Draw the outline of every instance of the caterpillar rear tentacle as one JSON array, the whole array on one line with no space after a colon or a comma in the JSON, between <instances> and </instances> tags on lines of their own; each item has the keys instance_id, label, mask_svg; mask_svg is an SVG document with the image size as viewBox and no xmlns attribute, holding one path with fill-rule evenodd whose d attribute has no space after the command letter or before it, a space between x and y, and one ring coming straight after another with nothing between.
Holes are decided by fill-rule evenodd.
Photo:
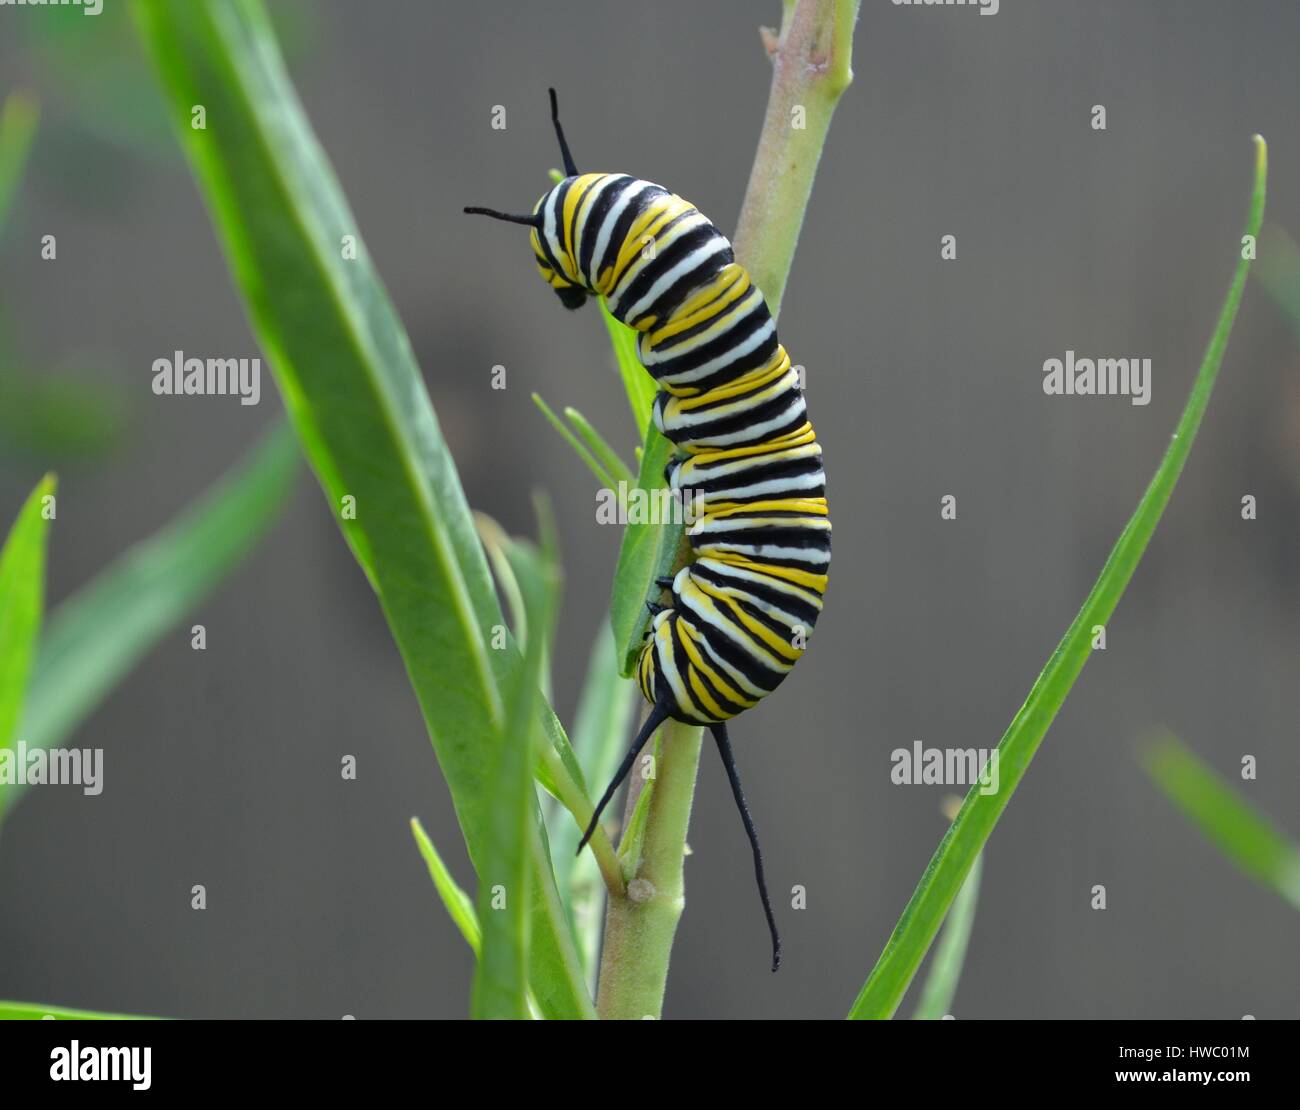
<instances>
[{"instance_id":1,"label":"caterpillar rear tentacle","mask_svg":"<svg viewBox=\"0 0 1300 1110\"><path fill-rule=\"evenodd\" d=\"M830 558L830 530L820 449L807 414L798 374L781 344L767 304L725 237L690 203L656 184L619 173L578 173L565 139L552 89L552 116L567 176L542 197L530 215L512 215L478 207L465 210L528 226L536 268L567 308L578 308L592 295L602 296L615 318L637 331L639 360L660 386L653 411L656 426L679 450L665 472L671 488L696 495L702 512L686 531L694 559L673 577L655 580L672 597L670 606L646 600L653 620L637 668L638 685L652 708L614 781L604 793L581 842L585 845L603 810L654 730L666 718L708 727L712 730L753 850L756 876L773 944L773 971L780 963L780 942L765 883L757 834L746 806L724 724L775 690L802 655L822 607Z\"/></svg>"}]
</instances>

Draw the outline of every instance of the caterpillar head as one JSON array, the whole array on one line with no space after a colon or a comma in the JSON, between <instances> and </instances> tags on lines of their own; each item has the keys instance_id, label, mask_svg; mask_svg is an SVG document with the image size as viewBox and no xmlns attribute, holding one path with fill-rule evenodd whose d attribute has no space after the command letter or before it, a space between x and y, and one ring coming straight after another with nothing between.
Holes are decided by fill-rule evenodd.
<instances>
[{"instance_id":1,"label":"caterpillar head","mask_svg":"<svg viewBox=\"0 0 1300 1110\"><path fill-rule=\"evenodd\" d=\"M588 291L575 280L578 271L576 261L562 246L557 236L546 234L543 214L549 206L554 210L554 201L568 182L578 174L558 117L558 105L554 88L549 90L553 122L561 151L567 177L541 198L530 215L516 215L481 207L465 207L465 213L485 215L498 220L526 225L531 228L530 241L538 269L544 281L555 291L561 302L569 310L580 308L588 298Z\"/></svg>"}]
</instances>

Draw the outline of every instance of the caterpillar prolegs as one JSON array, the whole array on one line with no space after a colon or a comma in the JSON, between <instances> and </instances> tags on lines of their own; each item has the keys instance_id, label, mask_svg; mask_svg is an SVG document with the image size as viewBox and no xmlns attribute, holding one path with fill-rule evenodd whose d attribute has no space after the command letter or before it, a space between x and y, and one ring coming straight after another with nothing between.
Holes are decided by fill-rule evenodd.
<instances>
[{"instance_id":1,"label":"caterpillar prolegs","mask_svg":"<svg viewBox=\"0 0 1300 1110\"><path fill-rule=\"evenodd\" d=\"M658 580L672 603L646 602L654 616L636 673L651 710L591 820L582 845L653 731L668 718L710 727L753 849L756 876L773 944L773 971L780 965L780 943L764 880L761 851L742 791L725 723L775 690L799 659L821 609L830 557L830 530L820 449L808 420L798 374L781 344L768 305L722 234L693 205L656 184L618 173L578 173L563 134L552 89L552 115L567 173L526 216L479 208L464 210L528 226L537 268L567 308L578 308L593 294L603 297L615 318L637 331L639 360L660 386L653 410L657 427L678 449L665 474L674 489L691 491L702 511L687 531L694 558L671 579Z\"/></svg>"}]
</instances>

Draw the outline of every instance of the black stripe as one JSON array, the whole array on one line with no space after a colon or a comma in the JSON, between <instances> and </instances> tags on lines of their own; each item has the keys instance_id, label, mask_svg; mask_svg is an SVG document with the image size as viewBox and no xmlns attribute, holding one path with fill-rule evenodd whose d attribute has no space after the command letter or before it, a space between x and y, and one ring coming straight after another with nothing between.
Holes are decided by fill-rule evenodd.
<instances>
[{"instance_id":1,"label":"black stripe","mask_svg":"<svg viewBox=\"0 0 1300 1110\"><path fill-rule=\"evenodd\" d=\"M709 646L715 656L723 660L742 673L752 685L769 692L774 689L785 676L782 672L772 669L761 659L735 642L718 629L701 619L692 621L692 626ZM748 638L748 633L742 628L736 629L741 636Z\"/></svg>"},{"instance_id":2,"label":"black stripe","mask_svg":"<svg viewBox=\"0 0 1300 1110\"><path fill-rule=\"evenodd\" d=\"M670 194L664 189L634 178L628 188L631 192L645 185L644 191L638 196L631 200L614 225L603 256L597 261L592 273L597 279L605 269L614 265L634 222L648 209Z\"/></svg>"},{"instance_id":3,"label":"black stripe","mask_svg":"<svg viewBox=\"0 0 1300 1110\"><path fill-rule=\"evenodd\" d=\"M718 336L695 349L677 356L663 358L648 369L657 379L691 372L739 347L771 321L764 306L761 311L753 311L735 320ZM729 361L724 368L735 377L736 364L757 369L769 361L778 343L774 328L773 335L743 356L737 355L734 362ZM664 347L654 347L654 353L661 354ZM708 320L708 327L717 323L716 319ZM720 373L714 370L710 377Z\"/></svg>"},{"instance_id":4,"label":"black stripe","mask_svg":"<svg viewBox=\"0 0 1300 1110\"><path fill-rule=\"evenodd\" d=\"M734 716L744 711L744 707L722 695L714 682L688 659L688 671L682 673L689 690L689 675L696 676L714 702L720 706L724 713ZM694 691L690 691L690 695L699 708L702 716L715 716L698 702L698 696ZM686 614L682 614L679 619L681 624L695 630L697 625Z\"/></svg>"},{"instance_id":5,"label":"black stripe","mask_svg":"<svg viewBox=\"0 0 1300 1110\"><path fill-rule=\"evenodd\" d=\"M537 238L549 266L564 280L568 279L558 259L552 254L544 226L545 210L554 198L557 218L556 222L557 232L562 238L563 232L561 220L564 198L571 187L574 179L567 179L555 187L545 200L539 210L543 217L543 226L537 228Z\"/></svg>"},{"instance_id":6,"label":"black stripe","mask_svg":"<svg viewBox=\"0 0 1300 1110\"><path fill-rule=\"evenodd\" d=\"M620 311L625 312L640 301L659 279L692 253L721 236L711 224L706 222L680 236L661 251L656 247L656 253L618 295ZM730 248L706 259L685 273L643 312L644 316L654 315L658 320L669 320L672 312L690 292L702 285L729 260ZM679 222L699 215L693 208L673 218L655 236L656 243Z\"/></svg>"},{"instance_id":7,"label":"black stripe","mask_svg":"<svg viewBox=\"0 0 1300 1110\"><path fill-rule=\"evenodd\" d=\"M761 301L755 305L749 303L755 291L753 285L745 292L720 309L714 307L734 290L735 282L722 290L711 300L696 311L701 313L708 312L697 323L664 339L654 346L654 350L670 358L672 348L687 342L730 316L762 315L766 307Z\"/></svg>"},{"instance_id":8,"label":"black stripe","mask_svg":"<svg viewBox=\"0 0 1300 1110\"><path fill-rule=\"evenodd\" d=\"M818 473L822 469L819 459L815 458L751 468L731 474L703 480L693 476L690 488L704 494L707 510L709 501L734 501L740 504L758 501L791 499L812 499L825 495L825 479L812 486L795 488L791 485L766 493L741 493L720 495L732 490L743 490L746 486L777 480L791 483L793 479Z\"/></svg>"},{"instance_id":9,"label":"black stripe","mask_svg":"<svg viewBox=\"0 0 1300 1110\"><path fill-rule=\"evenodd\" d=\"M777 546L805 551L830 551L829 528L809 528L773 526L764 526L715 532L708 532L707 525L703 531L690 533L690 539L693 547L706 546L727 546L739 548L747 548L763 546Z\"/></svg>"},{"instance_id":10,"label":"black stripe","mask_svg":"<svg viewBox=\"0 0 1300 1110\"><path fill-rule=\"evenodd\" d=\"M635 181L628 175L619 175L608 185L594 203L584 225L582 241L579 245L579 268L581 273L585 275L589 283L594 287L599 275L591 270L592 257L600 228L616 200L623 195L626 186Z\"/></svg>"},{"instance_id":11,"label":"black stripe","mask_svg":"<svg viewBox=\"0 0 1300 1110\"><path fill-rule=\"evenodd\" d=\"M778 438L802 426L806 420L806 411L799 390L789 387L779 390L776 395L759 404L746 407L732 415L683 427L668 430L664 434L676 444L686 441L703 442L750 430L790 409L792 414L787 423L762 433L763 438L760 442ZM740 446L755 441L742 439L728 447Z\"/></svg>"},{"instance_id":12,"label":"black stripe","mask_svg":"<svg viewBox=\"0 0 1300 1110\"><path fill-rule=\"evenodd\" d=\"M601 185L607 178L602 174L584 188L575 206L573 216L568 225L567 242L573 244L575 261L579 257L580 245L577 234L577 222L588 194ZM580 277L585 276L585 272L579 263L577 270Z\"/></svg>"},{"instance_id":13,"label":"black stripe","mask_svg":"<svg viewBox=\"0 0 1300 1110\"><path fill-rule=\"evenodd\" d=\"M691 574L719 589L741 591L788 613L805 625L815 624L819 611L815 604L800 596L788 594L775 587L718 571L700 562L691 567ZM788 584L794 589L803 590L803 588Z\"/></svg>"}]
</instances>

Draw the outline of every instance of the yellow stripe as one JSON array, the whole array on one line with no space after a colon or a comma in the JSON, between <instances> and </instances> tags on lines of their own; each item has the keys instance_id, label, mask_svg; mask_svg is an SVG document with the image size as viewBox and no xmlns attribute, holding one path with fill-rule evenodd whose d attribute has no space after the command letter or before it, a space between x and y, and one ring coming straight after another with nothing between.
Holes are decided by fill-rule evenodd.
<instances>
[{"instance_id":1,"label":"yellow stripe","mask_svg":"<svg viewBox=\"0 0 1300 1110\"><path fill-rule=\"evenodd\" d=\"M647 340L652 349L672 337L718 316L725 317L726 309L749 294L752 287L743 269L731 262L712 280L685 301L670 320L650 333ZM699 337L692 337L691 344L704 340L703 335ZM683 353L691 348L683 347Z\"/></svg>"},{"instance_id":2,"label":"yellow stripe","mask_svg":"<svg viewBox=\"0 0 1300 1110\"><path fill-rule=\"evenodd\" d=\"M687 634L682 637L683 646L694 667L700 671L718 690L721 695L729 701L744 708L750 708L757 704L757 699L740 690L729 677L725 677L713 667L700 650L697 639L699 633L692 628L689 621L682 621L678 626Z\"/></svg>"},{"instance_id":3,"label":"yellow stripe","mask_svg":"<svg viewBox=\"0 0 1300 1110\"><path fill-rule=\"evenodd\" d=\"M828 517L827 500L823 498L768 500L747 503L739 502L731 502L709 503L705 513L705 520L727 519L732 516L748 513L787 512L798 512L811 516ZM799 526L799 521L794 518L778 518L777 522L784 526Z\"/></svg>"},{"instance_id":4,"label":"yellow stripe","mask_svg":"<svg viewBox=\"0 0 1300 1110\"><path fill-rule=\"evenodd\" d=\"M719 562L790 582L820 594L825 592L827 576L806 571L796 568L772 565L754 561L747 556L738 553L720 552L709 557Z\"/></svg>"}]
</instances>

